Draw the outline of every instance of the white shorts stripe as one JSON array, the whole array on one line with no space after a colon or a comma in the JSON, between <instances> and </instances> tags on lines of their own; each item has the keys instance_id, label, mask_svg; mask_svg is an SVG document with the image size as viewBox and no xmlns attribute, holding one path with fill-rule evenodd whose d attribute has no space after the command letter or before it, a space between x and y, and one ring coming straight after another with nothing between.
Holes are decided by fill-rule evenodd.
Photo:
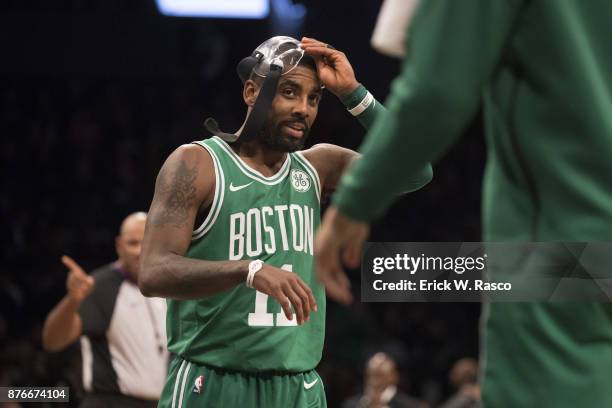
<instances>
[{"instance_id":1,"label":"white shorts stripe","mask_svg":"<svg viewBox=\"0 0 612 408\"><path fill-rule=\"evenodd\" d=\"M178 408L181 408L182 406L185 388L185 384L191 367L191 363L188 363L186 367L182 382L180 395L178 404Z\"/></svg>"},{"instance_id":2,"label":"white shorts stripe","mask_svg":"<svg viewBox=\"0 0 612 408\"><path fill-rule=\"evenodd\" d=\"M172 408L176 408L176 400L178 387L181 374L186 363L184 359L179 369L176 379L173 392L172 404Z\"/></svg>"}]
</instances>

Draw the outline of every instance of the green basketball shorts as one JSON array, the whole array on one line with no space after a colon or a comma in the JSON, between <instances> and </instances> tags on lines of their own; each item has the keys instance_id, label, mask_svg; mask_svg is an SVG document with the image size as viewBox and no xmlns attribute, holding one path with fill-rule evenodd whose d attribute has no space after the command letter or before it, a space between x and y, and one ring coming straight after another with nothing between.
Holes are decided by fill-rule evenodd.
<instances>
[{"instance_id":1,"label":"green basketball shorts","mask_svg":"<svg viewBox=\"0 0 612 408\"><path fill-rule=\"evenodd\" d=\"M171 362L166 383L159 402L158 408L191 408L198 407L241 408L250 407L273 408L312 408L327 408L324 388L321 378L315 370L299 373L252 373L233 371L198 365L178 357Z\"/></svg>"}]
</instances>

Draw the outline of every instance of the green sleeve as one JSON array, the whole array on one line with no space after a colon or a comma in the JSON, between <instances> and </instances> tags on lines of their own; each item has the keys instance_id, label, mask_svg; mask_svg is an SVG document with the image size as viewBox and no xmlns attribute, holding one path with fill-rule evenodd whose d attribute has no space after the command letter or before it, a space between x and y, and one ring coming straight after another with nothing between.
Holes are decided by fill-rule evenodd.
<instances>
[{"instance_id":1,"label":"green sleeve","mask_svg":"<svg viewBox=\"0 0 612 408\"><path fill-rule=\"evenodd\" d=\"M484 87L502 57L503 50L523 0L430 0L422 2L413 22L407 44L408 56L404 61L399 76L393 81L389 98L385 103L387 112L375 121L360 149L363 157L354 163L342 180L333 201L341 212L355 219L369 221L381 215L391 203L406 188L404 177L415 173L441 156L459 135L477 111Z\"/></svg>"},{"instance_id":2,"label":"green sleeve","mask_svg":"<svg viewBox=\"0 0 612 408\"><path fill-rule=\"evenodd\" d=\"M430 163L427 163L415 173L410 175L405 175L402 179L402 184L401 193L408 193L420 189L432 180L433 176L433 171ZM378 100L374 99L370 106L356 117L362 126L368 131L378 118L384 116L387 112L384 106ZM341 99L346 108L350 110L359 104L366 96L368 91L362 84L357 89Z\"/></svg>"},{"instance_id":3,"label":"green sleeve","mask_svg":"<svg viewBox=\"0 0 612 408\"><path fill-rule=\"evenodd\" d=\"M357 119L363 127L367 130L371 127L377 117L384 114L386 110L382 104L377 100L375 98L371 105L360 114L356 116ZM349 110L357 106L366 96L368 91L361 83L355 90L345 97L340 98L345 107Z\"/></svg>"}]
</instances>

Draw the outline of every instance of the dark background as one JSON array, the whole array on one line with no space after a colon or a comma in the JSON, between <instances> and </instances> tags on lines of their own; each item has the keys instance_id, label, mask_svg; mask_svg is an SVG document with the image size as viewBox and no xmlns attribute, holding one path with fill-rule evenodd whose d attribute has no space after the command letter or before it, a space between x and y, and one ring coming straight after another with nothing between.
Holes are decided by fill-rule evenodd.
<instances>
[{"instance_id":1,"label":"dark background","mask_svg":"<svg viewBox=\"0 0 612 408\"><path fill-rule=\"evenodd\" d=\"M359 80L382 102L399 67L399 61L378 54L368 45L380 5L379 1L355 0L350 2L304 1L308 13L302 25L284 29L278 16L260 20L191 19L160 16L152 0L66 0L62 1L10 0L0 4L0 168L0 215L2 264L0 278L0 385L46 385L67 384L78 388L80 374L77 346L63 353L45 354L40 347L41 325L47 313L65 293L66 272L59 259L62 254L69 254L89 270L115 259L113 242L120 222L130 212L148 209L157 172L168 154L180 144L207 137L202 122L208 116L215 116L225 129L238 129L245 113L234 65L264 40L274 35L310 36L328 42L348 55ZM449 368L458 358L478 355L478 304L368 304L356 302L348 309L329 302L326 346L319 370L324 379L330 408L360 390L364 360L376 351L385 350L396 358L401 369L403 390L434 405L450 394L447 377ZM429 186L398 201L384 218L374 223L371 241L480 241L480 186L485 154L478 117L462 138L434 168L434 180ZM308 144L327 142L357 149L365 132L332 94L326 92ZM359 293L358 273L353 271L355 293Z\"/></svg>"}]
</instances>

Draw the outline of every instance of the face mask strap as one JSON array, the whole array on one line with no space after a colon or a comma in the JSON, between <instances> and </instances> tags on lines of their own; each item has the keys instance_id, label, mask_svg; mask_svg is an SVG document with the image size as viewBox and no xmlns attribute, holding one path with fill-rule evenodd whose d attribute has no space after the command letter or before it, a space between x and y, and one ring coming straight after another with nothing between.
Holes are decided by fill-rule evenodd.
<instances>
[{"instance_id":1,"label":"face mask strap","mask_svg":"<svg viewBox=\"0 0 612 408\"><path fill-rule=\"evenodd\" d=\"M264 124L276 93L277 86L281 75L291 72L299 63L304 55L304 51L297 46L283 52L271 61L269 67L269 72L265 73L257 73L258 65L263 63L264 55L261 51L256 50L249 56L241 60L237 67L237 71L238 75L244 84L250 77L252 72L264 77L264 82L249 116L246 121L243 131L238 135L221 131L217 121L213 118L207 118L204 123L207 130L227 142L232 143L239 139L244 140L251 140L255 138L260 131ZM287 62L282 59L288 57L292 54L296 54L297 60L291 59ZM286 66L286 72L283 72Z\"/></svg>"}]
</instances>

